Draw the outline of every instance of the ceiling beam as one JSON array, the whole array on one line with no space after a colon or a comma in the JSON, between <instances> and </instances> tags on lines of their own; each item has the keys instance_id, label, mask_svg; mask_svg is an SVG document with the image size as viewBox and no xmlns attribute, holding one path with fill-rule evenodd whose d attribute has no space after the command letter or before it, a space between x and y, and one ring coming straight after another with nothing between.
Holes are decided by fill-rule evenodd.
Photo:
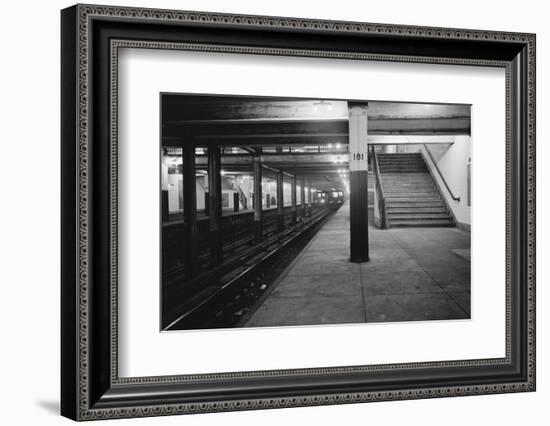
<instances>
[{"instance_id":1,"label":"ceiling beam","mask_svg":"<svg viewBox=\"0 0 550 426\"><path fill-rule=\"evenodd\" d=\"M198 139L198 143L222 145L246 145L250 143L261 144L280 144L301 143L305 140L312 142L330 139L337 140L342 143L347 142L348 134L348 120L318 120L316 121L297 121L281 123L272 122L243 125L228 124L230 125L207 126L203 125L195 126L164 125L162 131L163 140L175 139L180 138L182 142L189 139L190 135ZM470 117L456 117L452 118L410 119L397 119L393 118L369 120L368 125L368 131L370 135L470 135Z\"/></svg>"},{"instance_id":2,"label":"ceiling beam","mask_svg":"<svg viewBox=\"0 0 550 426\"><path fill-rule=\"evenodd\" d=\"M290 118L301 119L348 116L348 101L336 99L308 99L271 97L177 94L163 94L161 97L163 117L168 120L202 120L209 119L213 120L250 119L286 119ZM433 104L406 102L389 102L370 100L350 100L356 102L369 103L369 116L376 117L422 117L426 118L439 117L448 117L469 115L471 106L467 104Z\"/></svg>"},{"instance_id":3,"label":"ceiling beam","mask_svg":"<svg viewBox=\"0 0 550 426\"><path fill-rule=\"evenodd\" d=\"M338 153L330 154L326 153L320 154L301 154L295 153L293 154L260 154L260 162L272 165L276 167L277 164L298 165L302 164L306 166L310 165L329 164L347 164L349 160L349 153ZM222 156L221 161L223 165L227 164L230 165L245 164L252 165L252 156L248 155L232 154ZM197 156L196 160L196 164L199 165L207 164L207 156Z\"/></svg>"},{"instance_id":4,"label":"ceiling beam","mask_svg":"<svg viewBox=\"0 0 550 426\"><path fill-rule=\"evenodd\" d=\"M164 116L169 119L202 120L206 118L219 120L248 118L257 119L277 119L298 118L302 119L322 117L347 116L347 102L336 100L329 101L312 99L270 98L228 96L167 95L161 97Z\"/></svg>"}]
</instances>

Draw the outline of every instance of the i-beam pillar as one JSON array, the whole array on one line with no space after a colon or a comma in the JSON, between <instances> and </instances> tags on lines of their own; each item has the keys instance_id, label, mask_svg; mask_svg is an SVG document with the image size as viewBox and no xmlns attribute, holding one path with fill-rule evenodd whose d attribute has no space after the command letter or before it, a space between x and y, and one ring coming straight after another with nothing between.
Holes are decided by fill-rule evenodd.
<instances>
[{"instance_id":1,"label":"i-beam pillar","mask_svg":"<svg viewBox=\"0 0 550 426\"><path fill-rule=\"evenodd\" d=\"M283 172L282 170L277 173L277 218L278 230L281 231L284 229L284 211L283 188Z\"/></svg>"},{"instance_id":2,"label":"i-beam pillar","mask_svg":"<svg viewBox=\"0 0 550 426\"><path fill-rule=\"evenodd\" d=\"M186 274L189 278L195 276L197 272L198 244L197 210L196 203L195 148L194 140L185 141L183 151L183 188L184 210L184 219L186 239L184 253L184 262Z\"/></svg>"},{"instance_id":3,"label":"i-beam pillar","mask_svg":"<svg viewBox=\"0 0 550 426\"><path fill-rule=\"evenodd\" d=\"M312 195L311 183L311 179L308 179L307 182L307 216L310 217L311 215L311 203L312 199L311 193Z\"/></svg>"},{"instance_id":4,"label":"i-beam pillar","mask_svg":"<svg viewBox=\"0 0 550 426\"><path fill-rule=\"evenodd\" d=\"M368 103L348 103L349 119L349 137L350 201L350 261L358 263L369 261L368 207L368 169L367 116Z\"/></svg>"},{"instance_id":5,"label":"i-beam pillar","mask_svg":"<svg viewBox=\"0 0 550 426\"><path fill-rule=\"evenodd\" d=\"M295 175L294 174L291 178L291 223L292 225L296 224L297 220L297 195L296 190L297 192L296 184L297 186L297 180Z\"/></svg>"},{"instance_id":6,"label":"i-beam pillar","mask_svg":"<svg viewBox=\"0 0 550 426\"><path fill-rule=\"evenodd\" d=\"M208 146L208 169L209 195L208 199L209 207L209 230L211 265L220 265L223 261L222 238L221 222L222 220L221 185L221 167L220 148L216 146Z\"/></svg>"},{"instance_id":7,"label":"i-beam pillar","mask_svg":"<svg viewBox=\"0 0 550 426\"><path fill-rule=\"evenodd\" d=\"M301 181L300 189L301 203L301 212L300 214L301 218L305 218L306 213L306 209L305 190L305 177L302 176Z\"/></svg>"},{"instance_id":8,"label":"i-beam pillar","mask_svg":"<svg viewBox=\"0 0 550 426\"><path fill-rule=\"evenodd\" d=\"M263 239L262 218L262 171L261 160L260 156L254 156L253 159L254 181L254 221L255 243L257 244L261 243Z\"/></svg>"}]
</instances>

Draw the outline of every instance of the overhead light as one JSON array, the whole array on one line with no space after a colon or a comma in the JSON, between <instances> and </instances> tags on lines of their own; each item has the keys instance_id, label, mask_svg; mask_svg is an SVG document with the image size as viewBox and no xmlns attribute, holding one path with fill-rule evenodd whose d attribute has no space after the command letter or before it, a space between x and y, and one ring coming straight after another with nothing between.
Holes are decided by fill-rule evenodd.
<instances>
[{"instance_id":1,"label":"overhead light","mask_svg":"<svg viewBox=\"0 0 550 426\"><path fill-rule=\"evenodd\" d=\"M328 111L331 111L333 108L332 102L321 100L322 101L312 103L315 110L324 109Z\"/></svg>"}]
</instances>

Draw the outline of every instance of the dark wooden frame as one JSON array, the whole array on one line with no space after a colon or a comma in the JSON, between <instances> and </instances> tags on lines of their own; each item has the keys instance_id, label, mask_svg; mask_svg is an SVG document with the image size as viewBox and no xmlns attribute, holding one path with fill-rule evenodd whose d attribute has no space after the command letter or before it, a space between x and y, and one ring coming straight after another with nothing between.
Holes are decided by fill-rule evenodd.
<instances>
[{"instance_id":1,"label":"dark wooden frame","mask_svg":"<svg viewBox=\"0 0 550 426\"><path fill-rule=\"evenodd\" d=\"M61 411L64 416L78 420L312 405L525 391L534 391L535 385L535 35L527 34L345 22L81 5L62 10L62 94L62 185L62 272ZM117 49L123 46L276 55L290 55L350 59L494 66L506 68L507 92L506 237L507 335L506 358L371 366L343 366L312 369L264 371L183 376L119 378L117 365L116 208L117 193L116 128Z\"/></svg>"}]
</instances>

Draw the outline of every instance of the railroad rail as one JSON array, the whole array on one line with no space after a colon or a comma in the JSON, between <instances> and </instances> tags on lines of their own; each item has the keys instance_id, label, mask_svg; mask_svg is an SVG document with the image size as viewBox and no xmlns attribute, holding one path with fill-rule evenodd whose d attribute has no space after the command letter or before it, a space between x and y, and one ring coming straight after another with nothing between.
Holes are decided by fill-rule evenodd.
<instances>
[{"instance_id":1,"label":"railroad rail","mask_svg":"<svg viewBox=\"0 0 550 426\"><path fill-rule=\"evenodd\" d=\"M172 282L163 289L163 330L172 330L234 327L247 315L254 304L269 287L285 266L289 264L292 260L337 209L339 206L319 206L311 210L310 214L304 216L296 223L279 232L275 231L275 224L269 226L263 243L253 246L240 245L237 241L238 250L231 256L225 258L224 264L206 271L185 283ZM242 238L249 238L244 231Z\"/></svg>"}]
</instances>

